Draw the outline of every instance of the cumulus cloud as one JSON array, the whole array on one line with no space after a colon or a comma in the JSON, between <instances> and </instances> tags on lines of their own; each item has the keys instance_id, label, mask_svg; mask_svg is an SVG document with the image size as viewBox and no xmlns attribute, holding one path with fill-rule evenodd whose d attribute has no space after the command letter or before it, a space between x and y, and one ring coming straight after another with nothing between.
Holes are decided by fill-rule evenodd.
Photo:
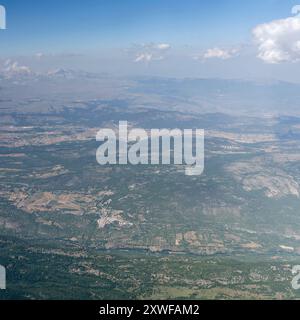
<instances>
[{"instance_id":1,"label":"cumulus cloud","mask_svg":"<svg viewBox=\"0 0 300 320\"><path fill-rule=\"evenodd\" d=\"M157 44L156 47L158 50L167 50L171 48L170 44L164 43L159 43L161 44Z\"/></svg>"},{"instance_id":2,"label":"cumulus cloud","mask_svg":"<svg viewBox=\"0 0 300 320\"><path fill-rule=\"evenodd\" d=\"M196 60L201 60L214 59L218 59L225 60L230 59L237 56L238 55L240 50L236 48L227 49L215 47L216 48L211 48L206 50L203 54L198 55L193 58Z\"/></svg>"},{"instance_id":3,"label":"cumulus cloud","mask_svg":"<svg viewBox=\"0 0 300 320\"><path fill-rule=\"evenodd\" d=\"M269 64L276 64L284 62L296 62L300 60L300 17L298 16L275 20L268 23L261 24L255 27L253 30L254 39L258 46L258 58ZM293 9L292 13L296 14L300 11L300 7L295 6Z\"/></svg>"},{"instance_id":4,"label":"cumulus cloud","mask_svg":"<svg viewBox=\"0 0 300 320\"><path fill-rule=\"evenodd\" d=\"M151 62L149 61L153 60L153 55L149 53L139 53L136 55L135 62Z\"/></svg>"},{"instance_id":5,"label":"cumulus cloud","mask_svg":"<svg viewBox=\"0 0 300 320\"><path fill-rule=\"evenodd\" d=\"M164 43L149 43L151 44L146 44L135 46L134 50L135 52L135 57L134 61L137 62L143 62L148 63L152 61L156 61L163 60L165 57L166 52L171 48L170 44Z\"/></svg>"},{"instance_id":6,"label":"cumulus cloud","mask_svg":"<svg viewBox=\"0 0 300 320\"><path fill-rule=\"evenodd\" d=\"M30 68L28 66L20 65L19 62L8 59L4 62L4 66L3 70L6 76L23 75L30 75L32 72Z\"/></svg>"},{"instance_id":7,"label":"cumulus cloud","mask_svg":"<svg viewBox=\"0 0 300 320\"><path fill-rule=\"evenodd\" d=\"M35 57L38 59L40 59L44 57L46 55L43 53L39 52L35 54Z\"/></svg>"}]
</instances>

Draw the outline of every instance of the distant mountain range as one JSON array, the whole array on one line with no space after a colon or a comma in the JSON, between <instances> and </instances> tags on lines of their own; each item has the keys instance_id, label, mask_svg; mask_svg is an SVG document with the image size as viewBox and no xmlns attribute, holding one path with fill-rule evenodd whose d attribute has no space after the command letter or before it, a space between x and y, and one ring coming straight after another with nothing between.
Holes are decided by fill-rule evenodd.
<instances>
[{"instance_id":1,"label":"distant mountain range","mask_svg":"<svg viewBox=\"0 0 300 320\"><path fill-rule=\"evenodd\" d=\"M280 81L260 81L229 79L202 79L190 78L182 79L150 77L115 78L103 73L94 73L78 70L60 68L42 73L38 73L16 63L9 63L0 73L0 85L10 89L17 85L26 85L29 91L43 90L55 90L55 86L60 92L67 88L76 88L75 92L87 91L91 99L98 97L99 90L107 89L106 81L114 82L117 87L122 87L122 91L126 97L143 105L144 103L155 108L172 109L179 111L190 111L198 113L205 113L218 112L232 114L275 116L280 115L300 115L300 84L291 83ZM116 86L109 85L109 91ZM80 99L79 93L76 97Z\"/></svg>"}]
</instances>

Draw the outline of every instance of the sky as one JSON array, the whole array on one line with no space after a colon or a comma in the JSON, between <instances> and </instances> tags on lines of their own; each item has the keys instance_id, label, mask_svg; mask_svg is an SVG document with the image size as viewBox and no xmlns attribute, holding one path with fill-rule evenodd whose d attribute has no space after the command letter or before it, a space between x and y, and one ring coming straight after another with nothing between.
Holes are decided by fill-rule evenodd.
<instances>
[{"instance_id":1,"label":"sky","mask_svg":"<svg viewBox=\"0 0 300 320\"><path fill-rule=\"evenodd\" d=\"M255 0L249 1L229 0L90 0L0 0L0 4L6 8L7 30L0 30L0 57L4 64L7 59L13 60L5 66L13 68L24 67L42 69L58 67L66 67L125 74L142 74L185 77L277 78L293 81L300 81L298 74L300 70L300 17L291 9L299 3L288 0Z\"/></svg>"}]
</instances>

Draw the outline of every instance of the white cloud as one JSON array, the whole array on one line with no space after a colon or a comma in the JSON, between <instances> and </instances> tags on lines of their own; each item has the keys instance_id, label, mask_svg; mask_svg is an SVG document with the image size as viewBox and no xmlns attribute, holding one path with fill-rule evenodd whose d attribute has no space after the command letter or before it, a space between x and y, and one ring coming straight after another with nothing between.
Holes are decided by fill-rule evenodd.
<instances>
[{"instance_id":1,"label":"white cloud","mask_svg":"<svg viewBox=\"0 0 300 320\"><path fill-rule=\"evenodd\" d=\"M156 46L158 50L167 50L171 48L170 44L164 43L159 43L161 44L157 44Z\"/></svg>"},{"instance_id":2,"label":"white cloud","mask_svg":"<svg viewBox=\"0 0 300 320\"><path fill-rule=\"evenodd\" d=\"M150 44L146 44L135 46L134 52L135 50L135 62L143 62L148 63L152 61L156 61L163 60L165 57L166 52L171 48L171 45L166 43L148 43Z\"/></svg>"},{"instance_id":3,"label":"white cloud","mask_svg":"<svg viewBox=\"0 0 300 320\"><path fill-rule=\"evenodd\" d=\"M136 55L135 63L136 62L149 62L153 59L153 55L149 53L140 53Z\"/></svg>"},{"instance_id":4,"label":"white cloud","mask_svg":"<svg viewBox=\"0 0 300 320\"><path fill-rule=\"evenodd\" d=\"M3 70L6 76L23 75L29 75L32 73L31 69L27 66L20 65L17 61L13 61L9 59L4 62L4 68Z\"/></svg>"},{"instance_id":5,"label":"white cloud","mask_svg":"<svg viewBox=\"0 0 300 320\"><path fill-rule=\"evenodd\" d=\"M194 57L195 60L199 60L216 59L220 59L225 60L230 59L238 55L240 50L236 48L226 49L215 47L216 48L212 48L208 49L202 54Z\"/></svg>"},{"instance_id":6,"label":"white cloud","mask_svg":"<svg viewBox=\"0 0 300 320\"><path fill-rule=\"evenodd\" d=\"M67 58L82 57L83 55L84 54L70 53L48 53L38 52L34 54L34 57L38 59L47 58Z\"/></svg>"},{"instance_id":7,"label":"white cloud","mask_svg":"<svg viewBox=\"0 0 300 320\"><path fill-rule=\"evenodd\" d=\"M35 54L35 56L37 59L41 59L41 58L45 57L45 54L40 52L39 52Z\"/></svg>"},{"instance_id":8,"label":"white cloud","mask_svg":"<svg viewBox=\"0 0 300 320\"><path fill-rule=\"evenodd\" d=\"M295 16L284 19L276 20L256 26L253 31L254 39L258 46L258 55L257 57L267 63L274 64L285 62L296 62L300 60L300 16ZM292 13L296 14L298 12L299 8L294 7Z\"/></svg>"}]
</instances>

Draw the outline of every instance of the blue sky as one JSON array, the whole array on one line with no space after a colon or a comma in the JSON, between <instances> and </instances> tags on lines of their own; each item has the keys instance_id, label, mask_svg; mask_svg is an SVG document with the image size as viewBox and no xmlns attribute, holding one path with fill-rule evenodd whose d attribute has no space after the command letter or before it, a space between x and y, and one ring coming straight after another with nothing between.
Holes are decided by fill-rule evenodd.
<instances>
[{"instance_id":1,"label":"blue sky","mask_svg":"<svg viewBox=\"0 0 300 320\"><path fill-rule=\"evenodd\" d=\"M233 44L248 41L252 27L260 23L282 17L288 16L295 1L283 0L257 0L251 1L229 0L218 1L214 0L207 1L199 0L106 0L39 0L0 0L1 4L6 5L8 29L0 33L1 53L24 54L39 51L47 52L70 51L86 51L111 47L115 48L127 46L133 43L158 42L167 42L176 45L208 46Z\"/></svg>"},{"instance_id":2,"label":"blue sky","mask_svg":"<svg viewBox=\"0 0 300 320\"><path fill-rule=\"evenodd\" d=\"M0 30L0 57L21 56L30 56L40 53L51 55L64 53L81 54L96 56L112 63L112 59L124 60L128 59L136 62L146 62L148 70L150 61L155 61L161 70L171 70L183 56L192 59L199 55L216 58L213 63L209 60L211 70L220 69L221 74L233 67L233 62L226 61L235 57L237 66L242 56L249 56L249 63L255 64L254 59L256 55L253 43L253 29L257 26L291 16L291 8L298 2L287 0L254 0L250 1L232 0L90 0L39 0L0 0L0 4L5 5L7 12L7 30ZM289 58L281 57L282 51L274 49L260 53L260 60L271 63L296 61L295 52ZM155 46L160 44L168 44L172 50L165 50L162 54ZM77 60L76 64L88 65L87 61ZM241 51L243 47L243 54L235 54L235 50ZM285 72L289 72L292 67L286 67ZM208 67L203 67L203 62L200 57L202 70ZM284 41L276 39L280 46ZM128 61L127 69L133 68ZM129 54L133 54L133 58L127 58ZM193 70L193 61L189 65ZM260 39L262 46L265 39ZM149 43L154 47L149 50Z\"/></svg>"}]
</instances>

